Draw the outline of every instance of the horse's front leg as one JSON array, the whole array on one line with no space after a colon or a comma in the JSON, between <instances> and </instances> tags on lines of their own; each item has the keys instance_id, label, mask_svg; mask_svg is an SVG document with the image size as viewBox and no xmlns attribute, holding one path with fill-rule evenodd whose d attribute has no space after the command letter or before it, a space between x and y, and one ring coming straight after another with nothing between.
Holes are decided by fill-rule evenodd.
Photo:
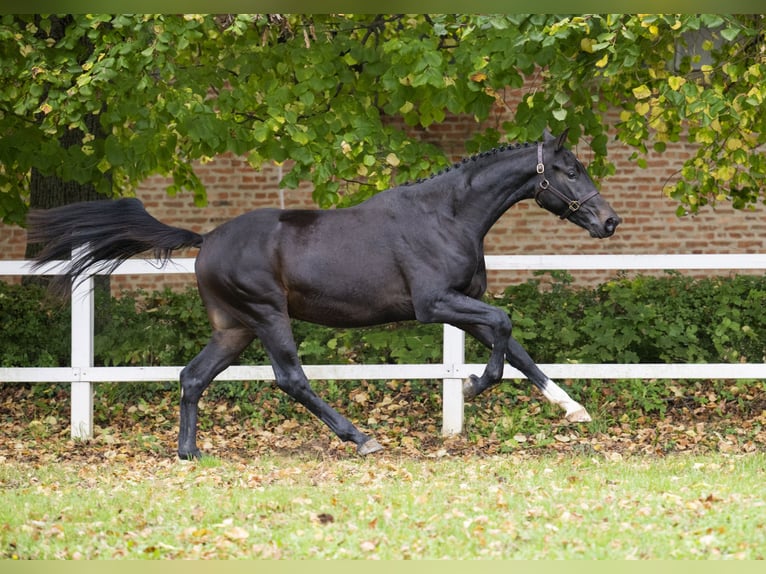
<instances>
[{"instance_id":1,"label":"horse's front leg","mask_svg":"<svg viewBox=\"0 0 766 574\"><path fill-rule=\"evenodd\" d=\"M506 313L498 308L467 296L457 293L443 294L424 305L416 303L416 318L420 321L426 323L436 322L447 323L458 326L468 323L479 328L486 339L486 345L492 350L484 372L481 376L471 375L470 380L477 388L486 389L499 383L502 379L504 368L506 351L512 327L510 319Z\"/></svg>"},{"instance_id":2,"label":"horse's front leg","mask_svg":"<svg viewBox=\"0 0 766 574\"><path fill-rule=\"evenodd\" d=\"M522 372L527 379L538 388L546 399L550 402L558 405L565 410L565 418L571 422L588 422L592 420L586 409L580 404L569 396L566 391L544 374L520 343L511 336L508 340L505 356L511 366ZM463 388L464 399L469 400L487 390L491 386L472 376L470 379L465 381ZM473 336L486 346L491 348L491 335L486 328L476 325L455 325Z\"/></svg>"},{"instance_id":3,"label":"horse's front leg","mask_svg":"<svg viewBox=\"0 0 766 574\"><path fill-rule=\"evenodd\" d=\"M588 412L583 406L573 399L558 385L543 373L518 341L511 337L509 341L506 355L507 359L512 366L523 373L541 392L548 401L559 406L565 410L565 418L571 422L588 422L592 420Z\"/></svg>"}]
</instances>

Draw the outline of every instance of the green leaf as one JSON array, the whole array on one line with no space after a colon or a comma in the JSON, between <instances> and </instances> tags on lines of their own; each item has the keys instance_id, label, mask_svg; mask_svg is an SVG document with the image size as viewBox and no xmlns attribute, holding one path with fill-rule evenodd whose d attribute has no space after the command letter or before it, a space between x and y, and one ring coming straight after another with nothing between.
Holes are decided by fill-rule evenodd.
<instances>
[{"instance_id":1,"label":"green leaf","mask_svg":"<svg viewBox=\"0 0 766 574\"><path fill-rule=\"evenodd\" d=\"M118 166L122 165L125 159L125 153L122 146L115 136L110 136L105 139L104 146L105 157L111 166Z\"/></svg>"},{"instance_id":2,"label":"green leaf","mask_svg":"<svg viewBox=\"0 0 766 574\"><path fill-rule=\"evenodd\" d=\"M736 39L740 32L738 29L729 27L731 28L726 28L720 31L720 32L724 39L728 41L728 42L732 42Z\"/></svg>"},{"instance_id":3,"label":"green leaf","mask_svg":"<svg viewBox=\"0 0 766 574\"><path fill-rule=\"evenodd\" d=\"M730 198L737 209L763 200L766 162L753 151L766 145L762 110L766 92L762 82L766 71L757 50L743 50L744 40L763 36L763 20L743 15L694 14L652 15L621 14L555 17L549 14L517 15L391 15L382 19L370 14L284 14L278 26L266 18L238 14L225 22L213 15L75 14L59 39L51 16L5 16L0 27L0 110L0 134L15 146L0 144L3 155L2 193L7 201L2 215L24 211L26 174L33 166L48 174L57 169L96 185L112 167L128 188L155 172L173 172L180 153L186 162L227 152L248 153L254 163L293 159L300 164L287 181L294 186L307 182L322 186L316 165L333 165L350 180L365 168L369 194L401 177L430 170L444 159L444 151L423 141L419 132L408 126L432 126L449 120L448 113L483 122L512 88L524 96L501 121L506 134L516 140L534 140L550 122L565 123L579 136L592 140L594 172L603 177L615 168L605 160L607 143L604 137L611 108L623 109L617 128L617 139L642 152L649 146L688 137L705 148L692 161L715 167L694 169L688 193L698 207L718 196ZM699 29L714 29L724 43L708 52L704 65L676 50L679 37ZM96 114L106 139L65 155L57 141L71 128L87 129L87 117ZM725 180L710 175L736 153L741 170ZM477 128L477 136L468 138L468 148L495 144L499 136ZM340 200L342 194L328 187L317 192L324 206ZM737 133L742 146L735 149L724 138ZM524 84L523 76L537 73L535 84ZM348 155L337 142L342 140L354 149ZM190 175L178 184L196 187Z\"/></svg>"}]
</instances>

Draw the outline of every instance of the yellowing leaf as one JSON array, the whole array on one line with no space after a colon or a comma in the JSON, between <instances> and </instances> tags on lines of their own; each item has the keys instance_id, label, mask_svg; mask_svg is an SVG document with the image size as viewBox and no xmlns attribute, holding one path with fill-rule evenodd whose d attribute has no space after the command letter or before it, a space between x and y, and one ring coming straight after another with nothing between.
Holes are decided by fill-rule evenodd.
<instances>
[{"instance_id":1,"label":"yellowing leaf","mask_svg":"<svg viewBox=\"0 0 766 574\"><path fill-rule=\"evenodd\" d=\"M635 105L635 111L640 115L646 115L649 111L650 107L648 103L646 102L637 102Z\"/></svg>"},{"instance_id":2,"label":"yellowing leaf","mask_svg":"<svg viewBox=\"0 0 766 574\"><path fill-rule=\"evenodd\" d=\"M580 43L581 50L582 50L588 53L593 53L593 48L594 40L590 38L583 38Z\"/></svg>"},{"instance_id":3,"label":"yellowing leaf","mask_svg":"<svg viewBox=\"0 0 766 574\"><path fill-rule=\"evenodd\" d=\"M400 160L397 155L393 153L389 153L386 157L386 162L390 165L394 167L396 167L400 164Z\"/></svg>"},{"instance_id":4,"label":"yellowing leaf","mask_svg":"<svg viewBox=\"0 0 766 574\"><path fill-rule=\"evenodd\" d=\"M632 89L633 94L636 99L643 99L647 98L651 96L651 91L645 84Z\"/></svg>"},{"instance_id":5,"label":"yellowing leaf","mask_svg":"<svg viewBox=\"0 0 766 574\"><path fill-rule=\"evenodd\" d=\"M670 76L668 79L668 84L672 90L677 91L682 86L686 83L686 79L682 77L678 76Z\"/></svg>"},{"instance_id":6,"label":"yellowing leaf","mask_svg":"<svg viewBox=\"0 0 766 574\"><path fill-rule=\"evenodd\" d=\"M736 168L731 165L725 165L718 168L715 173L715 177L720 181L730 181L734 176L736 172Z\"/></svg>"},{"instance_id":7,"label":"yellowing leaf","mask_svg":"<svg viewBox=\"0 0 766 574\"><path fill-rule=\"evenodd\" d=\"M595 67L602 68L606 66L608 62L609 58L609 54L604 54L604 56L595 63Z\"/></svg>"},{"instance_id":8,"label":"yellowing leaf","mask_svg":"<svg viewBox=\"0 0 766 574\"><path fill-rule=\"evenodd\" d=\"M661 134L667 131L667 124L663 119L661 115L657 116L650 120L649 125L655 130Z\"/></svg>"},{"instance_id":9,"label":"yellowing leaf","mask_svg":"<svg viewBox=\"0 0 766 574\"><path fill-rule=\"evenodd\" d=\"M734 151L742 148L742 142L740 139L736 138L729 138L726 142L726 148L731 151Z\"/></svg>"}]
</instances>

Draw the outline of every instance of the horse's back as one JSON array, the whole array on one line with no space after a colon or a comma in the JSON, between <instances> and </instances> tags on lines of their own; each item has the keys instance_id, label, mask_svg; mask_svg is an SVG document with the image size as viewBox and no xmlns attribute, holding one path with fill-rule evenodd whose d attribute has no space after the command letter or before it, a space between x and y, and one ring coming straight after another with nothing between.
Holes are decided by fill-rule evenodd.
<instances>
[{"instance_id":1,"label":"horse's back","mask_svg":"<svg viewBox=\"0 0 766 574\"><path fill-rule=\"evenodd\" d=\"M330 325L355 326L413 318L410 294L397 262L397 241L383 210L368 209L375 205L337 210L290 210L262 209L246 213L220 226L208 234L197 258L196 270L201 294L206 301L222 298L237 306L237 300L256 302L267 299L277 305L281 296L293 317Z\"/></svg>"}]
</instances>

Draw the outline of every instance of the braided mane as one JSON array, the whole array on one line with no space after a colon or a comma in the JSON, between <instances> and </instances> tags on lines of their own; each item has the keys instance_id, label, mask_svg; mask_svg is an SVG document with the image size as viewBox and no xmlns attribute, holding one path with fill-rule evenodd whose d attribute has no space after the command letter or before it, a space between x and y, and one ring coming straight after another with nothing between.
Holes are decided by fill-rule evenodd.
<instances>
[{"instance_id":1,"label":"braided mane","mask_svg":"<svg viewBox=\"0 0 766 574\"><path fill-rule=\"evenodd\" d=\"M528 141L523 143L509 144L503 144L486 151L464 157L460 160L453 163L453 164L433 173L429 176L425 178L418 178L417 180L404 183L405 186L409 185L422 183L435 178L456 169L460 169L465 165L483 158L507 151L517 150L523 148L527 148L531 145Z\"/></svg>"}]
</instances>

